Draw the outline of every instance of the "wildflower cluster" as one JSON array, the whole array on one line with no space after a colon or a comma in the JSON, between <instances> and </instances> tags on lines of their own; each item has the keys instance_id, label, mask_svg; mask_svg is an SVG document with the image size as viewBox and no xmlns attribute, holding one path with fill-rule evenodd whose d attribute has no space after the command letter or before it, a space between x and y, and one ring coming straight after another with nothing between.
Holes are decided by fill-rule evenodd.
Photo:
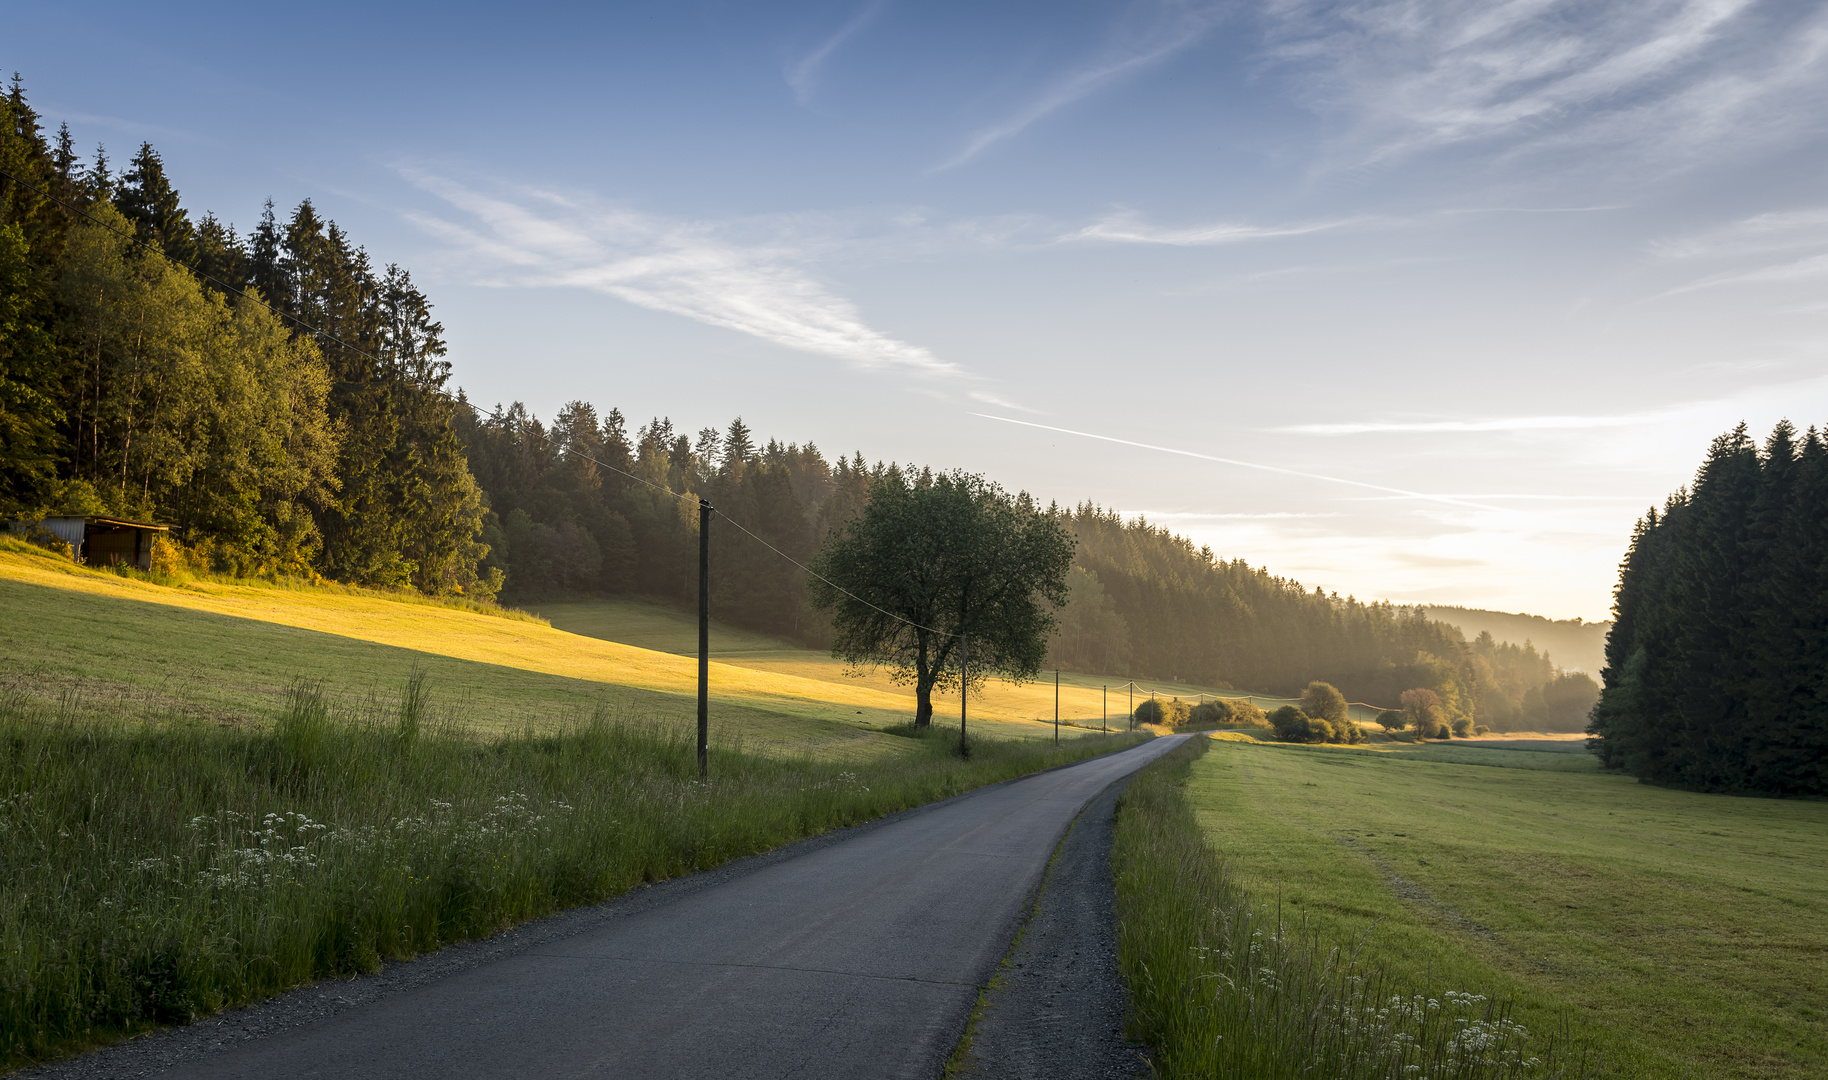
<instances>
[{"instance_id":1,"label":"wildflower cluster","mask_svg":"<svg viewBox=\"0 0 1828 1080\"><path fill-rule=\"evenodd\" d=\"M283 884L299 884L302 876L316 869L334 833L331 827L296 811L266 814L257 821L237 812L228 810L192 818L186 828L199 836L207 853L209 847L216 848L208 866L198 872L199 881L214 888L233 890L263 889ZM204 834L213 829L215 834L213 846ZM157 858L146 863L161 863Z\"/></svg>"},{"instance_id":2,"label":"wildflower cluster","mask_svg":"<svg viewBox=\"0 0 1828 1080\"><path fill-rule=\"evenodd\" d=\"M845 792L866 793L870 790L854 772L845 771L839 773L834 776L810 785L809 790L829 790Z\"/></svg>"}]
</instances>

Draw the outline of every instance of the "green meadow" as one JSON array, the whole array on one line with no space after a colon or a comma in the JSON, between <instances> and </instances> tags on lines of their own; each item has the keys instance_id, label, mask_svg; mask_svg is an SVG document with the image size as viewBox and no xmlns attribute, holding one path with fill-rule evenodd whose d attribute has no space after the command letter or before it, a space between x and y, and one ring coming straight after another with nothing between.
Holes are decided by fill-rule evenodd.
<instances>
[{"instance_id":1,"label":"green meadow","mask_svg":"<svg viewBox=\"0 0 1828 1080\"><path fill-rule=\"evenodd\" d=\"M444 705L460 704L465 726L481 735L551 727L606 707L685 731L696 721L696 624L690 615L660 605L612 601L567 607L559 624L511 610L493 613L425 602L412 596L251 580L154 580L148 575L90 571L16 541L0 542L0 684L6 692L71 716L202 719L225 724L270 724L284 711L286 690L299 679L319 684L332 699L351 704L391 697L412 670L424 672ZM879 674L858 680L821 652L714 624L711 681L714 742L755 752L854 760L904 753L906 742L883 733L912 717L913 694ZM983 734L1004 738L1051 738L1052 726L1007 702L1039 706L1041 690L993 682L981 701L974 695L971 720Z\"/></svg>"},{"instance_id":2,"label":"green meadow","mask_svg":"<svg viewBox=\"0 0 1828 1080\"><path fill-rule=\"evenodd\" d=\"M1450 744L1382 744L1374 749L1293 746L1214 738L1192 764L1182 795L1234 884L1327 946L1352 953L1391 984L1436 996L1453 989L1505 999L1512 1019L1535 1031L1553 1031L1569 1020L1573 1035L1603 1058L1602 1076L1658 1078L1801 1078L1828 1075L1828 802L1731 797L1661 789L1599 772L1593 758L1552 741L1518 741L1527 750Z\"/></svg>"},{"instance_id":3,"label":"green meadow","mask_svg":"<svg viewBox=\"0 0 1828 1080\"><path fill-rule=\"evenodd\" d=\"M1070 730L1057 748L1048 725L996 715L974 724L969 756L958 754L956 724L915 733L901 695L855 682L714 663L710 778L698 778L694 744L696 658L556 629L537 617L338 587L92 572L29 550L0 548L0 1068L39 1061L252 1001L317 978L348 975L449 943L980 786L1125 747L1144 737ZM677 634L683 616L629 610L627 633L598 623L598 632L641 639L644 625Z\"/></svg>"}]
</instances>

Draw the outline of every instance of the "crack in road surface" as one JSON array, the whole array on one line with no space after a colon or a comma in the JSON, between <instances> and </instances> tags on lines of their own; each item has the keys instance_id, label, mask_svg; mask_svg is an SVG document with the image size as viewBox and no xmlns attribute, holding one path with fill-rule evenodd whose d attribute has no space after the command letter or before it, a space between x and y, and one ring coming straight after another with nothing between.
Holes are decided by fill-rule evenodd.
<instances>
[{"instance_id":1,"label":"crack in road surface","mask_svg":"<svg viewBox=\"0 0 1828 1080\"><path fill-rule=\"evenodd\" d=\"M962 1035L975 1000L1005 953L1058 839L1089 800L1182 740L1168 736L1122 752L990 787L578 911L346 983L306 988L273 1001L114 1047L27 1074L47 1080L183 1075L197 1080L347 1078L641 1077L645 1078L936 1077Z\"/></svg>"}]
</instances>

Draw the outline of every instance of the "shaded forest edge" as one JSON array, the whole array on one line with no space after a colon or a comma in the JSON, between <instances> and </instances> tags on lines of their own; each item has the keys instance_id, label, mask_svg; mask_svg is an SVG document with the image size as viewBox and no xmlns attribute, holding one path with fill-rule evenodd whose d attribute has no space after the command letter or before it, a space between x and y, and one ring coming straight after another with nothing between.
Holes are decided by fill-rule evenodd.
<instances>
[{"instance_id":1,"label":"shaded forest edge","mask_svg":"<svg viewBox=\"0 0 1828 1080\"><path fill-rule=\"evenodd\" d=\"M696 518L676 495L701 496L793 560L809 562L833 528L858 513L875 478L896 471L921 484L929 471L852 455L829 461L814 443L760 442L741 420L688 434L661 417L633 427L619 410L572 401L547 425L518 403L478 411L451 381L443 329L407 269L374 266L365 250L305 200L282 219L270 202L246 236L209 213L193 219L149 142L117 173L102 149L84 162L66 125L49 139L16 77L0 108L0 253L0 514L25 519L48 513L105 513L172 523L182 541L160 545L161 569L331 580L478 600L635 594L684 602L695 588ZM1497 729L1579 730L1598 689L1584 674L1561 672L1546 653L1481 634L1472 641L1421 609L1326 594L1092 504L1052 509L1078 542L1050 666L1290 694L1321 678L1353 700L1388 706L1411 688L1433 691L1447 714ZM830 644L829 623L810 608L804 576L790 561L727 528L713 534L713 605L721 621L819 646Z\"/></svg>"},{"instance_id":2,"label":"shaded forest edge","mask_svg":"<svg viewBox=\"0 0 1828 1080\"><path fill-rule=\"evenodd\" d=\"M1701 790L1828 796L1828 446L1813 427L1800 436L1788 422L1779 422L1761 450L1742 425L1714 440L1691 488L1679 491L1637 523L1615 598L1615 624L1607 644L1603 694L1592 715L1593 746L1607 767L1625 770L1648 782Z\"/></svg>"}]
</instances>

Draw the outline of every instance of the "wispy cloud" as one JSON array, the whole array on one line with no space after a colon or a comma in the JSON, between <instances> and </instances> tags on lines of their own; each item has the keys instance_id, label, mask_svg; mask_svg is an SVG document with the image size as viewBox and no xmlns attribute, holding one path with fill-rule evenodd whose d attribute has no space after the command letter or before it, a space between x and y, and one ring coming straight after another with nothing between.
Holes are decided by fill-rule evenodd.
<instances>
[{"instance_id":1,"label":"wispy cloud","mask_svg":"<svg viewBox=\"0 0 1828 1080\"><path fill-rule=\"evenodd\" d=\"M169 127L133 119L63 109L54 103L40 106L47 120L69 123L78 127L86 125L120 132L135 138L151 138L219 145L221 140L192 130ZM125 161L135 148L123 148L120 158Z\"/></svg>"},{"instance_id":2,"label":"wispy cloud","mask_svg":"<svg viewBox=\"0 0 1828 1080\"><path fill-rule=\"evenodd\" d=\"M1506 509L1459 498L1426 493L1385 485L1186 450L982 413L972 413L980 418L1099 441L1261 471L1321 481L1466 508L1504 513Z\"/></svg>"},{"instance_id":3,"label":"wispy cloud","mask_svg":"<svg viewBox=\"0 0 1828 1080\"><path fill-rule=\"evenodd\" d=\"M1718 227L1702 230L1688 235L1657 240L1650 244L1651 253L1663 258L1677 260L1742 257L1828 246L1828 208L1807 208L1758 214Z\"/></svg>"},{"instance_id":4,"label":"wispy cloud","mask_svg":"<svg viewBox=\"0 0 1828 1080\"><path fill-rule=\"evenodd\" d=\"M1801 126L1815 124L1814 110L1772 106L1820 92L1828 48L1828 12L1819 5L1756 4L1753 0L1649 0L1628 4L1594 4L1563 0L1502 0L1484 5L1441 0L1286 0L1267 11L1272 60L1295 67L1312 104L1356 120L1355 153L1373 159L1473 140L1498 140L1509 150L1580 146L1666 157L1748 140L1783 142Z\"/></svg>"},{"instance_id":5,"label":"wispy cloud","mask_svg":"<svg viewBox=\"0 0 1828 1080\"><path fill-rule=\"evenodd\" d=\"M1123 509L1117 511L1121 516L1134 517L1145 517L1153 521L1209 521L1311 519L1336 518L1343 516L1335 513L1292 512L1186 512Z\"/></svg>"},{"instance_id":6,"label":"wispy cloud","mask_svg":"<svg viewBox=\"0 0 1828 1080\"><path fill-rule=\"evenodd\" d=\"M1363 220L1358 218L1283 225L1254 225L1238 222L1218 222L1179 227L1161 227L1147 224L1133 211L1123 210L1060 238L1064 240L1088 240L1180 246L1213 246L1265 239L1305 235L1339 228Z\"/></svg>"},{"instance_id":7,"label":"wispy cloud","mask_svg":"<svg viewBox=\"0 0 1828 1080\"><path fill-rule=\"evenodd\" d=\"M1639 495L1599 495L1500 493L1475 493L1471 494L1450 494L1452 498L1483 501L1534 501L1564 503L1569 502L1624 502L1642 505L1656 500L1652 497ZM1406 496L1348 496L1345 501L1403 501L1412 497Z\"/></svg>"},{"instance_id":8,"label":"wispy cloud","mask_svg":"<svg viewBox=\"0 0 1828 1080\"><path fill-rule=\"evenodd\" d=\"M1439 434L1561 430L1584 430L1654 423L1668 418L1665 413L1645 413L1621 416L1586 416L1564 415L1509 417L1477 419L1394 421L1356 421L1294 425L1269 429L1275 433L1324 436L1395 433Z\"/></svg>"},{"instance_id":9,"label":"wispy cloud","mask_svg":"<svg viewBox=\"0 0 1828 1080\"><path fill-rule=\"evenodd\" d=\"M829 57L879 15L888 5L888 0L870 0L858 8L851 18L810 52L786 68L783 74L784 80L792 90L798 103L804 105L809 103L814 92L819 71Z\"/></svg>"},{"instance_id":10,"label":"wispy cloud","mask_svg":"<svg viewBox=\"0 0 1828 1080\"><path fill-rule=\"evenodd\" d=\"M1009 115L974 132L960 151L934 168L938 172L960 166L993 145L1015 135L1055 111L1158 64L1200 41L1229 10L1223 5L1195 0L1141 0L1131 4L1097 53L1055 79Z\"/></svg>"},{"instance_id":11,"label":"wispy cloud","mask_svg":"<svg viewBox=\"0 0 1828 1080\"><path fill-rule=\"evenodd\" d=\"M1828 277L1828 253L1745 270L1730 271L1707 276L1666 291L1663 295L1670 296L1731 285L1780 284Z\"/></svg>"},{"instance_id":12,"label":"wispy cloud","mask_svg":"<svg viewBox=\"0 0 1828 1080\"><path fill-rule=\"evenodd\" d=\"M1670 296L1733 285L1783 284L1828 277L1828 208L1810 208L1757 214L1726 225L1652 243L1650 252L1673 263L1736 264L1704 275L1665 291L1662 295Z\"/></svg>"},{"instance_id":13,"label":"wispy cloud","mask_svg":"<svg viewBox=\"0 0 1828 1080\"><path fill-rule=\"evenodd\" d=\"M607 294L637 305L743 333L785 347L841 359L859 367L895 369L953 381L977 400L993 401L976 376L928 351L870 327L854 303L835 294L808 269L808 253L785 234L761 241L733 238L729 226L713 222L675 220L525 188L508 195L491 195L442 177L408 170L408 178L464 215L460 220L425 214L411 215L417 224L463 250L499 284L579 287Z\"/></svg>"}]
</instances>

